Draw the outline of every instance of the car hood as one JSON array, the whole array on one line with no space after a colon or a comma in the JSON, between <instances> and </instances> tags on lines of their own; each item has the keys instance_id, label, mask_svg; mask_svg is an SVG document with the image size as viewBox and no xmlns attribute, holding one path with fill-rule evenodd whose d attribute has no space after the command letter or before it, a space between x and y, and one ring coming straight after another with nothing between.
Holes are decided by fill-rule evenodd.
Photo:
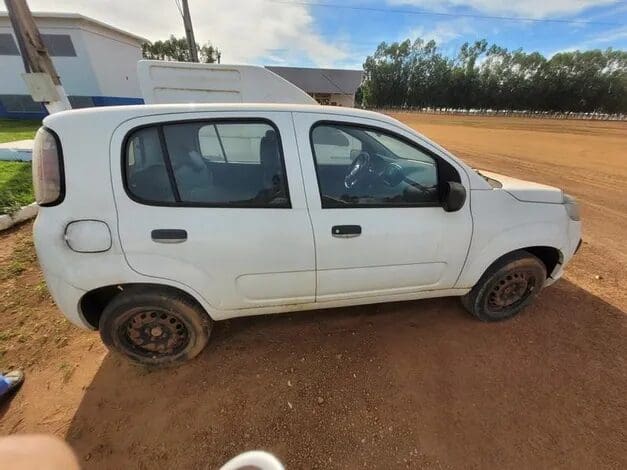
<instances>
[{"instance_id":1,"label":"car hood","mask_svg":"<svg viewBox=\"0 0 627 470\"><path fill-rule=\"evenodd\" d=\"M563 203L563 192L558 188L533 182L522 180L499 174L481 170L481 174L489 178L497 181L502 185L502 189L506 191L519 200L526 202L549 203Z\"/></svg>"}]
</instances>

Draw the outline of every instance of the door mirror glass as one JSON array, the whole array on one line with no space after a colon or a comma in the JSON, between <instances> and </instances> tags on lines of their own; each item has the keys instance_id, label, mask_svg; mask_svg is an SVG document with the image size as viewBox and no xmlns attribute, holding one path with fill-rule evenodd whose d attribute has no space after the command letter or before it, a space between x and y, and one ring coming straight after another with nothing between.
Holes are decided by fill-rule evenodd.
<instances>
[{"instance_id":1,"label":"door mirror glass","mask_svg":"<svg viewBox=\"0 0 627 470\"><path fill-rule=\"evenodd\" d=\"M445 211L450 212L454 212L460 210L464 205L466 198L466 192L465 188L461 183L448 181L450 182L445 183L443 196L442 205Z\"/></svg>"}]
</instances>

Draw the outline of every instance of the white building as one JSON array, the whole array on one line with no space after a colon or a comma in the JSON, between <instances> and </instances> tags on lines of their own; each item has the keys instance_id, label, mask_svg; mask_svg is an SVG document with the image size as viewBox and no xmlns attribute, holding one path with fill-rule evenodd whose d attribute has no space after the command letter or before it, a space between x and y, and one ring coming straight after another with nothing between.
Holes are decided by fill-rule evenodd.
<instances>
[{"instance_id":1,"label":"white building","mask_svg":"<svg viewBox=\"0 0 627 470\"><path fill-rule=\"evenodd\" d=\"M33 12L34 18L73 107L100 106L143 103L137 79L137 62L142 57L141 44L148 41L141 37L79 14ZM0 117L23 118L39 118L46 114L42 105L32 101L21 75L25 70L7 12L0 12Z\"/></svg>"}]
</instances>

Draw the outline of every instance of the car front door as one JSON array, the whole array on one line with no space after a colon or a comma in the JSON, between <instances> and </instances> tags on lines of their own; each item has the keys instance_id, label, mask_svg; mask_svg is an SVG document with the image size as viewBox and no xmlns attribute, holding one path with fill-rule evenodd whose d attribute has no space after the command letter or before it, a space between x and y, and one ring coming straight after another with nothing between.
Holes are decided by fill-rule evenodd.
<instances>
[{"instance_id":1,"label":"car front door","mask_svg":"<svg viewBox=\"0 0 627 470\"><path fill-rule=\"evenodd\" d=\"M132 269L158 282L184 285L200 294L215 311L222 311L313 302L315 298L315 256L311 225L307 211L291 113L215 112L152 116L135 119L121 125L112 139L111 152L112 178L118 213L118 231L125 256Z\"/></svg>"},{"instance_id":2,"label":"car front door","mask_svg":"<svg viewBox=\"0 0 627 470\"><path fill-rule=\"evenodd\" d=\"M437 150L420 141L412 133L383 121L337 115L306 113L294 113L295 126L303 170L305 187L314 233L317 264L317 302L383 296L390 299L409 297L418 291L453 289L465 261L472 231L469 199L459 211L445 212L440 202L441 187L448 180L459 182L468 187L467 175L455 162L438 154Z\"/></svg>"}]
</instances>

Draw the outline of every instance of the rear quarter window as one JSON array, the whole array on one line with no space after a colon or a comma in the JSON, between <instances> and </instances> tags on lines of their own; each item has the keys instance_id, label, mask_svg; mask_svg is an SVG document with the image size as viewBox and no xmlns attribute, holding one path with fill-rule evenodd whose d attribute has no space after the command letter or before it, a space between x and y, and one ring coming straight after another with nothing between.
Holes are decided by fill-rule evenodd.
<instances>
[{"instance_id":1,"label":"rear quarter window","mask_svg":"<svg viewBox=\"0 0 627 470\"><path fill-rule=\"evenodd\" d=\"M127 141L126 152L125 179L128 191L138 200L150 203L174 203L175 199L171 183L166 165L166 161L161 147L159 133L156 127L140 129L133 133Z\"/></svg>"}]
</instances>

